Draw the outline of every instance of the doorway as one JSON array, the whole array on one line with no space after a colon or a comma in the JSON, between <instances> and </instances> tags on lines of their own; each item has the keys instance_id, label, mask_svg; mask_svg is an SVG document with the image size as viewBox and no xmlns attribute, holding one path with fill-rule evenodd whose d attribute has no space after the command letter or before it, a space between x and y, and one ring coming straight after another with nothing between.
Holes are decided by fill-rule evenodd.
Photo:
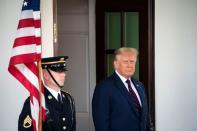
<instances>
[{"instance_id":1,"label":"doorway","mask_svg":"<svg viewBox=\"0 0 197 131\"><path fill-rule=\"evenodd\" d=\"M96 3L96 63L97 67L96 70L97 82L105 78L113 72L112 62L113 58L112 55L115 49L123 46L137 48L139 52L139 54L136 73L135 73L134 77L142 82L145 86L146 93L148 98L149 111L150 111L151 130L154 131L155 129L155 100L154 63L154 0L115 0L117 1L111 0L97 0Z\"/></svg>"}]
</instances>

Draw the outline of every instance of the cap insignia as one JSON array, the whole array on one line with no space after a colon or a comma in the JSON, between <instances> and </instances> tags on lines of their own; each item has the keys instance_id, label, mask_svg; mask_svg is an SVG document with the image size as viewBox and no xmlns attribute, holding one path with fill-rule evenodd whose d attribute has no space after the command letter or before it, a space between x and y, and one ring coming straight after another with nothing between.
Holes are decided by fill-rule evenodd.
<instances>
[{"instance_id":1,"label":"cap insignia","mask_svg":"<svg viewBox=\"0 0 197 131\"><path fill-rule=\"evenodd\" d=\"M65 60L63 56L61 59L60 57L60 61L64 61Z\"/></svg>"}]
</instances>

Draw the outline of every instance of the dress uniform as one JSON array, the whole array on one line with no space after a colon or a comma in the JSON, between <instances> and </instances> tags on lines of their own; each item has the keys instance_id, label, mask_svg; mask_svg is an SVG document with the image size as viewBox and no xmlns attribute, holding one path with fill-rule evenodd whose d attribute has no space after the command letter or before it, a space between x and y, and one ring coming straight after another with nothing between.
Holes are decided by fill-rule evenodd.
<instances>
[{"instance_id":1,"label":"dress uniform","mask_svg":"<svg viewBox=\"0 0 197 131\"><path fill-rule=\"evenodd\" d=\"M43 123L42 130L45 131L76 131L76 122L75 109L73 97L68 93L61 91L59 93L55 93L59 95L58 96L54 96L54 92L51 91L50 87L45 86L44 91L46 107L46 119ZM62 72L67 70L66 67L66 59L69 57L63 57L59 56L61 57L54 57L46 58L42 59L42 68L47 70L51 76L52 76L55 83L61 88L61 87L52 75L49 70L51 70L57 72ZM33 131L33 127L31 114L30 105L30 98L27 98L25 102L21 113L19 117L18 126L18 130L21 131Z\"/></svg>"}]
</instances>

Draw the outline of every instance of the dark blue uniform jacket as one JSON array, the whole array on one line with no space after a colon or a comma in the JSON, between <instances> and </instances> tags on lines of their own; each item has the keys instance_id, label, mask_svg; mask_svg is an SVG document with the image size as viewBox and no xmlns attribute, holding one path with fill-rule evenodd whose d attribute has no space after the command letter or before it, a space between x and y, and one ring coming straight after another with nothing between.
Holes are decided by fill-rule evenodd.
<instances>
[{"instance_id":1,"label":"dark blue uniform jacket","mask_svg":"<svg viewBox=\"0 0 197 131\"><path fill-rule=\"evenodd\" d=\"M76 129L76 121L75 112L74 101L70 94L61 91L62 97L62 103L57 101L49 91L45 88L45 99L47 111L46 112L46 119L44 123L43 124L42 130L45 131L75 131ZM30 104L30 98L27 98L25 102L21 113L19 117L18 124L18 131L33 131L32 116L31 117Z\"/></svg>"}]
</instances>

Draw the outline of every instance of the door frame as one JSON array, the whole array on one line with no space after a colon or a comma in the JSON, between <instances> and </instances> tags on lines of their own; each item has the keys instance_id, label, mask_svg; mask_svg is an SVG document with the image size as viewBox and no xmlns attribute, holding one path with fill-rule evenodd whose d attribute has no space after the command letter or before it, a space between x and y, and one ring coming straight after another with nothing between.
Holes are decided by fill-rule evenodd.
<instances>
[{"instance_id":1,"label":"door frame","mask_svg":"<svg viewBox=\"0 0 197 131\"><path fill-rule=\"evenodd\" d=\"M96 66L97 64L96 70L96 74L97 74L96 78L97 82L103 79L107 76L107 70L105 66L106 62L105 55L105 12L119 12L123 11L128 12L138 12L140 13L139 18L140 23L138 24L140 25L139 30L139 53L140 51L139 57L140 61L139 62L139 77L140 81L142 81L146 88L145 88L148 99L149 110L150 114L151 130L154 131L155 129L155 81L154 50L154 0L115 0L117 1L109 0L97 0L96 3Z\"/></svg>"}]
</instances>

